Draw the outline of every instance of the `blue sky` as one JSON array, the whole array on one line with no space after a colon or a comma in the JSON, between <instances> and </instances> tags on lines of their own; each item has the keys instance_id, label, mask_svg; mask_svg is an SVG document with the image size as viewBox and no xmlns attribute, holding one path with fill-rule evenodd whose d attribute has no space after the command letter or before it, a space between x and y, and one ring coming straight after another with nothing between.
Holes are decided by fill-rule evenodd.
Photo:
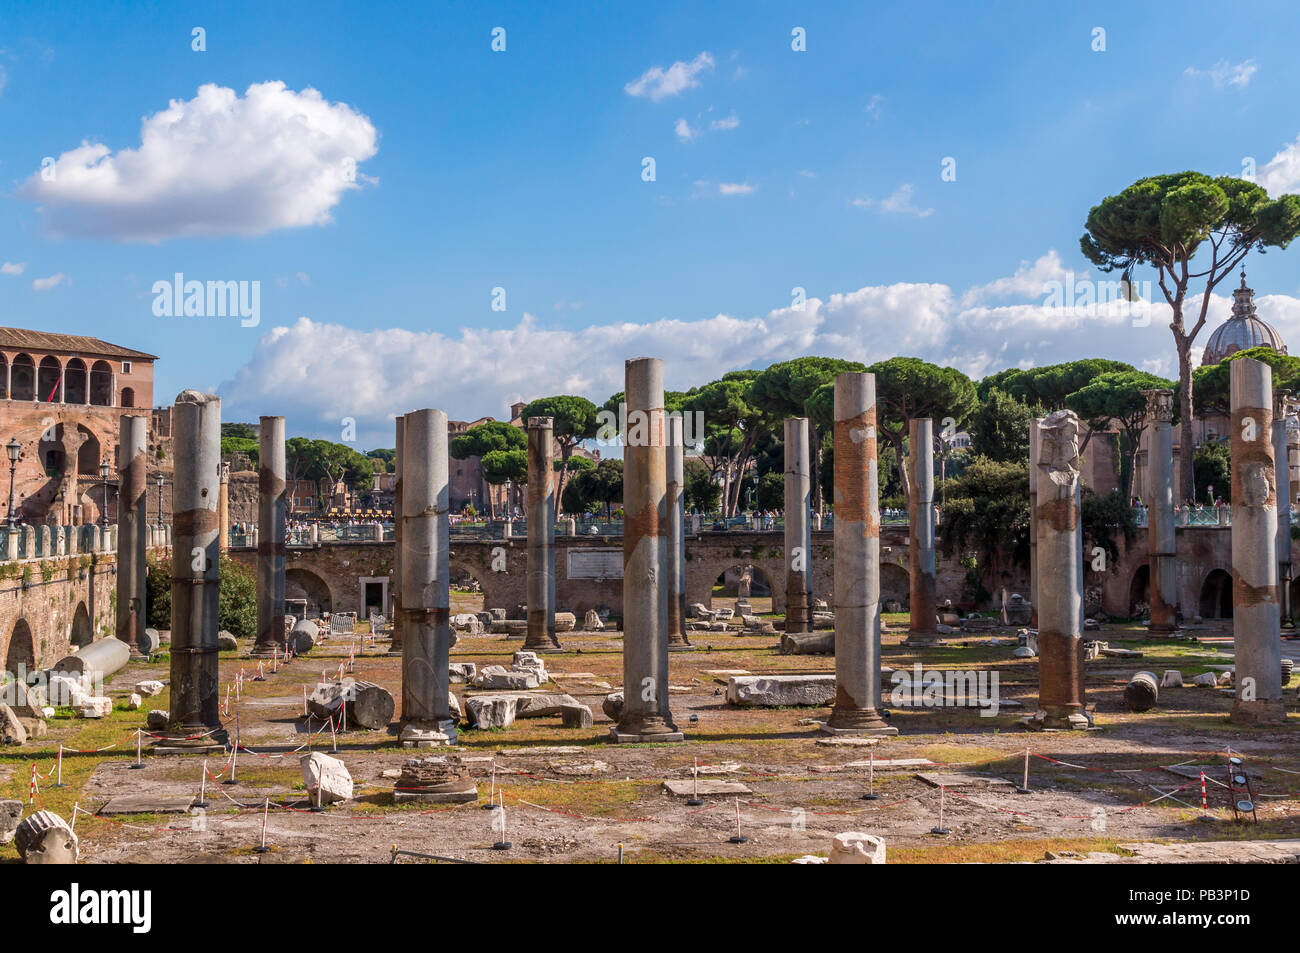
<instances>
[{"instance_id":1,"label":"blue sky","mask_svg":"<svg viewBox=\"0 0 1300 953\"><path fill-rule=\"evenodd\" d=\"M1300 66L1293 52L1300 12L1293 4L1186 4L678 4L191 4L7 4L0 18L0 170L6 214L0 217L0 324L90 334L160 355L155 403L187 387L219 391L229 420L286 412L292 431L336 438L343 415L358 419L361 445L388 444L392 414L434 405L461 419L507 414L510 401L572 390L599 400L621 387L623 357L662 356L670 387L701 383L728 370L815 352L872 361L902 352L956 365L977 376L1006 366L1102 355L1173 373L1173 344L1163 322L1063 321L1040 308L1042 279L1088 268L1077 247L1088 207L1142 175L1188 168L1234 175L1253 156L1270 191L1300 191ZM187 279L261 282L260 326L221 317L156 317L152 284L182 271ZM140 148L142 123L177 102L177 138L116 184L69 189L82 141L119 153ZM1248 263L1263 315L1300 342L1298 248ZM315 89L323 101L299 140L244 109L250 86L277 81L277 109ZM229 114L194 109L204 84L231 90ZM345 154L356 154L357 180L341 188L321 184ZM45 156L58 159L59 180L40 182ZM793 288L804 287L813 307L791 310ZM940 180L943 158L956 159L956 181ZM206 52L191 50L193 27L205 29ZM491 50L493 28L505 28L506 51ZM791 50L793 28L806 30L806 51ZM644 156L655 158L656 181L642 181ZM496 287L505 288L505 311L491 309ZM1105 51L1093 50L1096 27L1105 29Z\"/></svg>"}]
</instances>

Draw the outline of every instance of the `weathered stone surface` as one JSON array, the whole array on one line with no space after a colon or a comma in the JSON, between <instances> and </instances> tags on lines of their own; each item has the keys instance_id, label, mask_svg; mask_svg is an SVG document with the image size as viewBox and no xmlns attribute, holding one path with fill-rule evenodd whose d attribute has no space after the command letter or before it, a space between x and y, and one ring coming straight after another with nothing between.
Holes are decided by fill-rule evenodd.
<instances>
[{"instance_id":1,"label":"weathered stone surface","mask_svg":"<svg viewBox=\"0 0 1300 953\"><path fill-rule=\"evenodd\" d=\"M711 778L663 780L663 787L670 794L680 797L691 797L695 792L700 796L751 794L751 790L745 785L739 782Z\"/></svg>"},{"instance_id":2,"label":"weathered stone surface","mask_svg":"<svg viewBox=\"0 0 1300 953\"><path fill-rule=\"evenodd\" d=\"M28 739L26 730L12 709L7 705L0 703L0 744L7 745L24 745Z\"/></svg>"},{"instance_id":3,"label":"weathered stone surface","mask_svg":"<svg viewBox=\"0 0 1300 953\"><path fill-rule=\"evenodd\" d=\"M28 864L76 864L78 856L78 839L69 826L60 816L48 811L40 811L30 815L18 825L13 838L20 857Z\"/></svg>"},{"instance_id":4,"label":"weathered stone surface","mask_svg":"<svg viewBox=\"0 0 1300 953\"><path fill-rule=\"evenodd\" d=\"M105 696L91 696L85 698L77 710L78 715L83 718L99 718L106 717L112 712L113 706L112 698Z\"/></svg>"},{"instance_id":5,"label":"weathered stone surface","mask_svg":"<svg viewBox=\"0 0 1300 953\"><path fill-rule=\"evenodd\" d=\"M615 722L619 722L622 717L624 706L624 694L621 690L609 694L605 697L602 703L602 709L605 715Z\"/></svg>"},{"instance_id":6,"label":"weathered stone surface","mask_svg":"<svg viewBox=\"0 0 1300 953\"><path fill-rule=\"evenodd\" d=\"M516 719L519 695L497 695L495 696L478 696L468 697L465 704L469 722L474 726L481 729L494 728L506 728Z\"/></svg>"},{"instance_id":7,"label":"weathered stone surface","mask_svg":"<svg viewBox=\"0 0 1300 953\"><path fill-rule=\"evenodd\" d=\"M562 705L561 711L562 725L566 728L591 728L594 724L594 715L588 706L578 703Z\"/></svg>"},{"instance_id":8,"label":"weathered stone surface","mask_svg":"<svg viewBox=\"0 0 1300 953\"><path fill-rule=\"evenodd\" d=\"M14 839L15 832L22 818L24 807L23 802L16 800L0 800L0 843L8 843Z\"/></svg>"},{"instance_id":9,"label":"weathered stone surface","mask_svg":"<svg viewBox=\"0 0 1300 953\"><path fill-rule=\"evenodd\" d=\"M46 737L48 733L48 727L45 720L41 718L28 718L20 717L20 722L27 732L29 741Z\"/></svg>"},{"instance_id":10,"label":"weathered stone surface","mask_svg":"<svg viewBox=\"0 0 1300 953\"><path fill-rule=\"evenodd\" d=\"M137 693L132 693L128 698L127 706L129 710L135 711L140 709L143 704L143 698Z\"/></svg>"},{"instance_id":11,"label":"weathered stone surface","mask_svg":"<svg viewBox=\"0 0 1300 953\"><path fill-rule=\"evenodd\" d=\"M549 676L546 671L544 662L532 651L521 650L515 653L512 659L511 669L515 671L531 672L537 677L539 684L549 681Z\"/></svg>"},{"instance_id":12,"label":"weathered stone surface","mask_svg":"<svg viewBox=\"0 0 1300 953\"><path fill-rule=\"evenodd\" d=\"M584 620L584 631L603 631L605 626L596 610L590 609L585 613Z\"/></svg>"},{"instance_id":13,"label":"weathered stone surface","mask_svg":"<svg viewBox=\"0 0 1300 953\"><path fill-rule=\"evenodd\" d=\"M1196 676L1193 680L1193 684L1205 687L1215 687L1218 683L1218 678L1216 673L1212 672L1206 672Z\"/></svg>"},{"instance_id":14,"label":"weathered stone surface","mask_svg":"<svg viewBox=\"0 0 1300 953\"><path fill-rule=\"evenodd\" d=\"M146 719L146 726L149 730L156 731L160 731L164 730L168 727L169 713L166 711L155 709L148 712Z\"/></svg>"},{"instance_id":15,"label":"weathered stone surface","mask_svg":"<svg viewBox=\"0 0 1300 953\"><path fill-rule=\"evenodd\" d=\"M1183 687L1183 679L1180 671L1176 670L1165 670L1162 677L1160 685L1161 688L1179 687Z\"/></svg>"},{"instance_id":16,"label":"weathered stone surface","mask_svg":"<svg viewBox=\"0 0 1300 953\"><path fill-rule=\"evenodd\" d=\"M150 628L146 628L138 638L137 647L142 655L151 655L159 649L161 644L161 639L158 630Z\"/></svg>"},{"instance_id":17,"label":"weathered stone surface","mask_svg":"<svg viewBox=\"0 0 1300 953\"><path fill-rule=\"evenodd\" d=\"M239 649L238 642L235 636L226 630L221 630L218 634L218 647L221 652L236 651Z\"/></svg>"},{"instance_id":18,"label":"weathered stone surface","mask_svg":"<svg viewBox=\"0 0 1300 953\"><path fill-rule=\"evenodd\" d=\"M832 839L829 864L886 864L886 846L883 838L860 832L846 832L835 835Z\"/></svg>"},{"instance_id":19,"label":"weathered stone surface","mask_svg":"<svg viewBox=\"0 0 1300 953\"><path fill-rule=\"evenodd\" d=\"M313 752L301 758L300 765L302 776L312 803L327 804L345 800L350 800L353 796L353 780L343 761L318 752Z\"/></svg>"},{"instance_id":20,"label":"weathered stone surface","mask_svg":"<svg viewBox=\"0 0 1300 953\"><path fill-rule=\"evenodd\" d=\"M536 673L529 671L519 671L507 669L502 666L485 666L471 682L476 688L517 690L536 689L540 683Z\"/></svg>"},{"instance_id":21,"label":"weathered stone surface","mask_svg":"<svg viewBox=\"0 0 1300 953\"><path fill-rule=\"evenodd\" d=\"M1132 676L1125 689L1124 696L1127 707L1132 712L1142 712L1147 711L1154 707L1158 699L1158 681L1153 673L1145 671L1139 671Z\"/></svg>"},{"instance_id":22,"label":"weathered stone surface","mask_svg":"<svg viewBox=\"0 0 1300 953\"><path fill-rule=\"evenodd\" d=\"M137 683L134 691L144 697L152 697L158 695L164 690L165 686L162 681L154 680L148 680Z\"/></svg>"},{"instance_id":23,"label":"weathered stone surface","mask_svg":"<svg viewBox=\"0 0 1300 953\"><path fill-rule=\"evenodd\" d=\"M411 759L406 762L394 786L394 802L417 800L439 803L467 803L477 800L476 786L459 762L441 757L432 757L424 759Z\"/></svg>"},{"instance_id":24,"label":"weathered stone surface","mask_svg":"<svg viewBox=\"0 0 1300 953\"><path fill-rule=\"evenodd\" d=\"M729 680L727 698L730 704L744 706L777 707L798 706L826 706L835 699L835 675L816 675L735 676Z\"/></svg>"},{"instance_id":25,"label":"weathered stone surface","mask_svg":"<svg viewBox=\"0 0 1300 953\"><path fill-rule=\"evenodd\" d=\"M555 613L554 617L555 621L555 628L557 633L571 632L576 628L576 617L574 613L565 611Z\"/></svg>"},{"instance_id":26,"label":"weathered stone surface","mask_svg":"<svg viewBox=\"0 0 1300 953\"><path fill-rule=\"evenodd\" d=\"M559 715L564 706L578 703L574 697L565 693L525 693L518 696L517 718L544 717Z\"/></svg>"},{"instance_id":27,"label":"weathered stone surface","mask_svg":"<svg viewBox=\"0 0 1300 953\"><path fill-rule=\"evenodd\" d=\"M449 672L450 678L453 683L463 683L472 680L477 673L477 668L475 663L469 662L464 663L449 663Z\"/></svg>"},{"instance_id":28,"label":"weathered stone surface","mask_svg":"<svg viewBox=\"0 0 1300 953\"><path fill-rule=\"evenodd\" d=\"M305 619L296 623L289 637L289 648L297 655L307 654L314 646L318 640L320 635L319 627L313 622Z\"/></svg>"},{"instance_id":29,"label":"weathered stone surface","mask_svg":"<svg viewBox=\"0 0 1300 953\"><path fill-rule=\"evenodd\" d=\"M780 653L786 655L834 655L834 634L833 630L812 633L788 633L782 636L780 644Z\"/></svg>"},{"instance_id":30,"label":"weathered stone surface","mask_svg":"<svg viewBox=\"0 0 1300 953\"><path fill-rule=\"evenodd\" d=\"M88 689L87 681L82 675L75 673L55 673L50 675L48 685L50 705L76 707L80 706L91 693Z\"/></svg>"},{"instance_id":31,"label":"weathered stone surface","mask_svg":"<svg viewBox=\"0 0 1300 953\"><path fill-rule=\"evenodd\" d=\"M452 719L458 723L462 720L463 716L462 708L459 700L453 692L449 691L448 695L449 705L449 711Z\"/></svg>"}]
</instances>

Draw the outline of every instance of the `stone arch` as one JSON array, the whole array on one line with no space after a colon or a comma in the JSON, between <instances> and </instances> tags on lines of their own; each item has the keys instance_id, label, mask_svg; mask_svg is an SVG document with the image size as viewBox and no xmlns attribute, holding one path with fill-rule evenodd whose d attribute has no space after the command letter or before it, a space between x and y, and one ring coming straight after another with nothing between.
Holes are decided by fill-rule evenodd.
<instances>
[{"instance_id":1,"label":"stone arch","mask_svg":"<svg viewBox=\"0 0 1300 953\"><path fill-rule=\"evenodd\" d=\"M471 606L471 611L480 611L487 607L486 600L489 589L481 567L468 560L460 559L454 559L449 562L450 579L452 586L463 585L466 580L471 580L477 584L482 604L475 607ZM452 597L459 600L459 604L464 605L465 601L474 602L474 598L457 593Z\"/></svg>"},{"instance_id":2,"label":"stone arch","mask_svg":"<svg viewBox=\"0 0 1300 953\"><path fill-rule=\"evenodd\" d=\"M10 395L8 391L8 374L9 362L7 356L0 352L0 399L8 399Z\"/></svg>"},{"instance_id":3,"label":"stone arch","mask_svg":"<svg viewBox=\"0 0 1300 953\"><path fill-rule=\"evenodd\" d=\"M313 569L299 565L288 568L285 575L285 586L286 600L305 600L307 604L307 617L318 617L324 612L332 612L334 603L333 592L326 578Z\"/></svg>"},{"instance_id":4,"label":"stone arch","mask_svg":"<svg viewBox=\"0 0 1300 953\"><path fill-rule=\"evenodd\" d=\"M1138 618L1145 612L1150 612L1150 587L1149 564L1143 563L1133 573L1129 587L1128 608L1127 613L1130 618Z\"/></svg>"},{"instance_id":5,"label":"stone arch","mask_svg":"<svg viewBox=\"0 0 1300 953\"><path fill-rule=\"evenodd\" d=\"M1202 584L1199 602L1199 614L1206 619L1231 619L1233 615L1232 590L1232 576L1227 572L1219 567L1207 574Z\"/></svg>"},{"instance_id":6,"label":"stone arch","mask_svg":"<svg viewBox=\"0 0 1300 953\"><path fill-rule=\"evenodd\" d=\"M880 602L883 612L883 607L886 602L895 601L906 611L910 603L910 574L906 568L896 563L883 561L880 565Z\"/></svg>"},{"instance_id":7,"label":"stone arch","mask_svg":"<svg viewBox=\"0 0 1300 953\"><path fill-rule=\"evenodd\" d=\"M58 402L58 391L62 374L62 364L58 359L52 356L47 356L40 361L37 376L37 399L41 402Z\"/></svg>"},{"instance_id":8,"label":"stone arch","mask_svg":"<svg viewBox=\"0 0 1300 953\"><path fill-rule=\"evenodd\" d=\"M25 618L20 617L15 624L8 643L5 660L5 671L17 676L21 670L26 673L32 672L36 667L34 642L31 629Z\"/></svg>"},{"instance_id":9,"label":"stone arch","mask_svg":"<svg viewBox=\"0 0 1300 953\"><path fill-rule=\"evenodd\" d=\"M724 597L747 598L753 597L766 598L773 594L775 587L767 571L760 563L740 561L727 566L714 577L712 585L713 591L722 586Z\"/></svg>"},{"instance_id":10,"label":"stone arch","mask_svg":"<svg viewBox=\"0 0 1300 953\"><path fill-rule=\"evenodd\" d=\"M11 399L30 401L34 400L36 391L36 381L35 362L31 356L23 352L15 356L12 368Z\"/></svg>"},{"instance_id":11,"label":"stone arch","mask_svg":"<svg viewBox=\"0 0 1300 953\"><path fill-rule=\"evenodd\" d=\"M89 376L90 396L90 404L98 406L111 406L113 402L113 375L111 366L107 361L99 360L92 365Z\"/></svg>"},{"instance_id":12,"label":"stone arch","mask_svg":"<svg viewBox=\"0 0 1300 953\"><path fill-rule=\"evenodd\" d=\"M73 357L67 364L64 370L64 402L68 404L83 405L87 403L89 379L87 366L82 359Z\"/></svg>"},{"instance_id":13,"label":"stone arch","mask_svg":"<svg viewBox=\"0 0 1300 953\"><path fill-rule=\"evenodd\" d=\"M70 643L74 650L89 644L94 640L94 633L88 610L85 601L80 601L74 612L71 628Z\"/></svg>"}]
</instances>

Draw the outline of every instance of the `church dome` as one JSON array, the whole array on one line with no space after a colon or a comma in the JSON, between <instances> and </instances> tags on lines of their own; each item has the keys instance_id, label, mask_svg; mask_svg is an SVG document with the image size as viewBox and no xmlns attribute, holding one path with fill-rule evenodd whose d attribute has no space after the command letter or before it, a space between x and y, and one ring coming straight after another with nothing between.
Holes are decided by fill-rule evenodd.
<instances>
[{"instance_id":1,"label":"church dome","mask_svg":"<svg viewBox=\"0 0 1300 953\"><path fill-rule=\"evenodd\" d=\"M1246 286L1244 269L1241 273L1241 286L1233 292L1234 299L1231 316L1211 334L1203 353L1202 366L1216 364L1238 351L1260 346L1267 346L1281 354L1287 354L1286 347L1276 330L1257 316L1253 298L1253 290Z\"/></svg>"}]
</instances>

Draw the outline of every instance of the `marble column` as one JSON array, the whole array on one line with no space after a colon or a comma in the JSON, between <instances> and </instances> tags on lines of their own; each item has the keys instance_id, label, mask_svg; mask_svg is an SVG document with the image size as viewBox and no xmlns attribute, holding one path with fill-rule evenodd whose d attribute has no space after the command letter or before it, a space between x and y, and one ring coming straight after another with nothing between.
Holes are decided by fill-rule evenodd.
<instances>
[{"instance_id":1,"label":"marble column","mask_svg":"<svg viewBox=\"0 0 1300 953\"><path fill-rule=\"evenodd\" d=\"M1029 448L1029 492L1030 514L1029 548L1030 590L1031 612L1030 627L1035 629L1039 626L1038 605L1039 601L1038 584L1038 556L1037 552L1038 530L1037 502L1038 480L1039 428L1044 418L1033 418L1030 423Z\"/></svg>"},{"instance_id":2,"label":"marble column","mask_svg":"<svg viewBox=\"0 0 1300 953\"><path fill-rule=\"evenodd\" d=\"M668 643L671 650L684 650L691 647L684 630L686 611L685 570L685 488L684 455L685 445L683 419L678 413L666 418L666 462L667 470L666 485L668 522L667 541L668 617Z\"/></svg>"},{"instance_id":3,"label":"marble column","mask_svg":"<svg viewBox=\"0 0 1300 953\"><path fill-rule=\"evenodd\" d=\"M673 721L669 705L668 676L667 481L665 417L662 360L651 358L639 358L625 362L625 399L627 408L624 461L623 681L625 706L619 723L609 731L612 742L684 741Z\"/></svg>"},{"instance_id":4,"label":"marble column","mask_svg":"<svg viewBox=\"0 0 1300 953\"><path fill-rule=\"evenodd\" d=\"M118 511L117 566L116 637L127 645L134 657L142 655L139 647L145 626L147 514L146 458L148 419L141 416L122 416L120 420L118 453L119 501Z\"/></svg>"},{"instance_id":5,"label":"marble column","mask_svg":"<svg viewBox=\"0 0 1300 953\"><path fill-rule=\"evenodd\" d=\"M199 744L226 741L219 715L218 616L219 576L219 521L217 511L219 480L221 405L219 397L188 389L177 396L172 410L174 470L173 496L170 676L171 682L169 729L180 737L204 735Z\"/></svg>"},{"instance_id":6,"label":"marble column","mask_svg":"<svg viewBox=\"0 0 1300 953\"><path fill-rule=\"evenodd\" d=\"M218 505L220 536L219 546L222 553L228 551L230 538L229 501L229 490L230 468L229 463L223 462L221 466Z\"/></svg>"},{"instance_id":7,"label":"marble column","mask_svg":"<svg viewBox=\"0 0 1300 953\"><path fill-rule=\"evenodd\" d=\"M908 464L910 481L909 508L909 532L910 624L907 645L941 645L937 629L934 491L933 421L927 417L909 420L909 449Z\"/></svg>"},{"instance_id":8,"label":"marble column","mask_svg":"<svg viewBox=\"0 0 1300 953\"><path fill-rule=\"evenodd\" d=\"M256 603L257 607L257 634L252 652L254 656L283 655L286 644L285 619L287 500L286 477L285 417L281 416L261 416L259 432L259 468L257 571Z\"/></svg>"},{"instance_id":9,"label":"marble column","mask_svg":"<svg viewBox=\"0 0 1300 953\"><path fill-rule=\"evenodd\" d=\"M833 541L834 562L836 699L822 730L832 734L867 735L897 734L880 715L880 585L877 426L875 375L868 373L847 372L835 375L834 386L833 477L834 500Z\"/></svg>"},{"instance_id":10,"label":"marble column","mask_svg":"<svg viewBox=\"0 0 1300 953\"><path fill-rule=\"evenodd\" d=\"M1176 543L1173 484L1172 419L1174 404L1174 391L1157 389L1142 391L1147 400L1148 434L1146 497L1148 530L1150 619L1147 630L1152 634L1167 634L1177 630Z\"/></svg>"},{"instance_id":11,"label":"marble column","mask_svg":"<svg viewBox=\"0 0 1300 953\"><path fill-rule=\"evenodd\" d=\"M1277 482L1273 445L1273 416L1272 369L1265 363L1240 357L1230 362L1232 504L1233 624L1235 657L1233 722L1241 724L1281 724L1287 715L1282 697L1277 544Z\"/></svg>"},{"instance_id":12,"label":"marble column","mask_svg":"<svg viewBox=\"0 0 1300 953\"><path fill-rule=\"evenodd\" d=\"M1029 727L1039 729L1086 729L1090 726L1083 694L1083 650L1082 639L1083 571L1078 442L1079 420L1072 410L1054 411L1038 425L1036 513L1037 517L1038 605L1039 702L1037 714L1026 721Z\"/></svg>"},{"instance_id":13,"label":"marble column","mask_svg":"<svg viewBox=\"0 0 1300 953\"><path fill-rule=\"evenodd\" d=\"M400 741L404 747L421 747L456 743L456 726L449 708L449 656L451 637L449 601L449 489L447 416L442 410L422 409L403 416L402 485L402 615L405 621L402 661L402 705Z\"/></svg>"},{"instance_id":14,"label":"marble column","mask_svg":"<svg viewBox=\"0 0 1300 953\"><path fill-rule=\"evenodd\" d=\"M403 560L403 492L402 465L404 445L403 432L404 417L398 416L395 420L395 453L394 462L395 470L393 511L394 515L394 562L393 577L394 581L393 614L391 625L391 640L388 654L400 656L403 652L405 620L402 612Z\"/></svg>"},{"instance_id":15,"label":"marble column","mask_svg":"<svg viewBox=\"0 0 1300 953\"><path fill-rule=\"evenodd\" d=\"M811 483L809 421L806 417L784 419L784 550L786 566L786 619L785 632L793 634L812 632L811 558L812 554L810 509Z\"/></svg>"},{"instance_id":16,"label":"marble column","mask_svg":"<svg viewBox=\"0 0 1300 953\"><path fill-rule=\"evenodd\" d=\"M523 647L529 651L560 649L555 626L555 518L554 419L550 417L532 417L527 420L528 499L527 530L527 632Z\"/></svg>"},{"instance_id":17,"label":"marble column","mask_svg":"<svg viewBox=\"0 0 1300 953\"><path fill-rule=\"evenodd\" d=\"M1278 510L1277 542L1279 609L1280 626L1287 629L1293 629L1291 593L1291 498L1293 490L1290 478L1289 457L1289 418L1295 402L1287 391L1279 391L1274 393L1274 414L1272 433L1276 478L1276 495Z\"/></svg>"}]
</instances>

